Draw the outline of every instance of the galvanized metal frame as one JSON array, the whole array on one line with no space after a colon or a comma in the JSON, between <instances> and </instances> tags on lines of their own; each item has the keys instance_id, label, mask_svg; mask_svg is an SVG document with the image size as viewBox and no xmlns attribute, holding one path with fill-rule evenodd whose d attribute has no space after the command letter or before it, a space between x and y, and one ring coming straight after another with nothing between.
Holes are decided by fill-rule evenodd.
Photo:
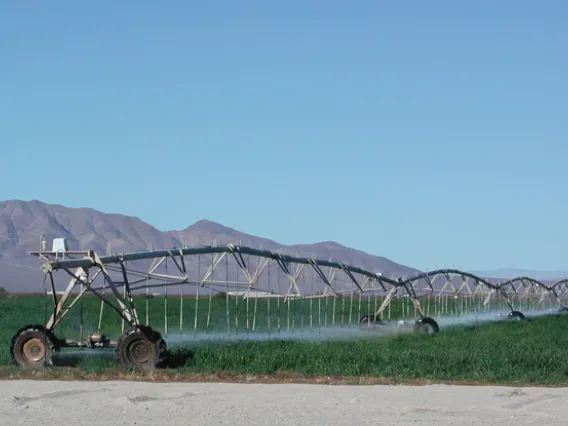
<instances>
[{"instance_id":1,"label":"galvanized metal frame","mask_svg":"<svg viewBox=\"0 0 568 426\"><path fill-rule=\"evenodd\" d=\"M59 324L69 310L89 291L101 300L99 323L100 328L103 305L109 306L122 319L123 327L141 325L133 294L137 291L160 287L166 290L165 313L167 312L167 288L181 286L182 295L187 285L194 287L198 293L200 288L207 287L211 289L220 285L226 288L245 288L243 295L246 300L247 315L246 326L249 331L248 303L250 292L255 289L263 273L268 270L269 281L272 261L289 282L288 291L275 293L268 296L277 300L277 307L294 299L309 300L311 313L313 299L319 299L318 307L321 313L321 299L333 298L334 309L331 323L335 324L335 300L342 294L358 295L357 313L363 314L363 295L367 295L367 313L371 313L371 295L380 295L385 298L375 310L374 318L367 316L368 325L382 318L394 299L406 298L411 302L419 319L428 316L419 300L427 296L459 295L465 297L484 295L483 307L487 306L492 298L499 295L513 312L513 297L538 295L540 304L547 298L555 299L560 306L568 294L568 279L549 285L528 277L520 277L496 283L458 269L440 269L415 275L411 277L386 277L380 271L376 272L330 260L319 260L314 257L299 257L238 245L228 244L224 246L189 247L113 254L108 251L103 257L92 251L68 251L64 253L41 250L29 253L43 261L41 269L50 280L53 296L53 311L45 326L50 331ZM306 264L322 285L317 292L302 292L298 283ZM191 280L188 268L189 260L196 257L200 260L203 255L211 256L211 262L202 274L199 270L202 262L198 261L197 279ZM58 271L64 271L71 278L59 300L56 294L53 276ZM228 272L229 255L234 260L246 281L230 280ZM146 271L129 267L127 263L145 260L149 263ZM226 279L214 279L214 274L225 259ZM244 256L257 258L257 266L253 273ZM89 342L82 339L65 343L74 346L88 346ZM339 272L348 284L343 288L338 287ZM180 301L180 331L183 323L183 297ZM172 261L177 272L168 272L167 265L168 260ZM103 277L104 283L100 288L93 283L97 277ZM349 309L349 324L353 313L353 297ZM167 315L164 315L164 328L167 336L168 330ZM227 329L229 330L229 303L227 298ZM196 308L194 322L195 330L198 321ZM253 315L252 330L256 324L256 316ZM288 320L288 330L295 325ZM164 273L157 271L162 267L166 267ZM211 305L206 322L209 324ZM310 312L310 327L314 324ZM71 297L78 287L80 292ZM106 294L107 287L110 291L110 296ZM324 321L327 325L327 315Z\"/></svg>"}]
</instances>

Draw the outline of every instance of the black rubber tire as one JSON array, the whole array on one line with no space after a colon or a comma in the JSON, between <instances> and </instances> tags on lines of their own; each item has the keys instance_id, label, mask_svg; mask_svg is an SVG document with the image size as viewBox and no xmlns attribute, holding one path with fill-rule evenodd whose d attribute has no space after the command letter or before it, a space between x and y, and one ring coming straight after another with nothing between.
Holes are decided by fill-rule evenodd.
<instances>
[{"instance_id":1,"label":"black rubber tire","mask_svg":"<svg viewBox=\"0 0 568 426\"><path fill-rule=\"evenodd\" d=\"M371 324L376 323L380 323L381 321L379 316L375 316L373 319L373 316L369 315L365 315L361 317L359 321L359 324L369 324L369 321Z\"/></svg>"},{"instance_id":2,"label":"black rubber tire","mask_svg":"<svg viewBox=\"0 0 568 426\"><path fill-rule=\"evenodd\" d=\"M58 350L58 341L55 337L52 331L46 329L44 325L26 325L17 331L11 340L10 352L13 362L20 367L34 369L50 367L53 365L52 355ZM40 350L44 353L38 359L29 358L25 353L32 349L26 346L29 344L34 345L35 348Z\"/></svg>"},{"instance_id":3,"label":"black rubber tire","mask_svg":"<svg viewBox=\"0 0 568 426\"><path fill-rule=\"evenodd\" d=\"M158 348L158 358L156 363L156 367L159 367L163 366L167 356L167 345L164 339L163 339L160 334L160 338L157 344Z\"/></svg>"},{"instance_id":4,"label":"black rubber tire","mask_svg":"<svg viewBox=\"0 0 568 426\"><path fill-rule=\"evenodd\" d=\"M145 371L152 371L162 363L167 349L166 344L160 333L148 326L141 325L133 327L125 331L119 340L116 350L117 359L125 368L134 369ZM142 351L137 353L137 349Z\"/></svg>"},{"instance_id":5,"label":"black rubber tire","mask_svg":"<svg viewBox=\"0 0 568 426\"><path fill-rule=\"evenodd\" d=\"M511 320L515 320L519 321L524 320L526 319L523 313L519 311L511 311L508 315L508 319Z\"/></svg>"},{"instance_id":6,"label":"black rubber tire","mask_svg":"<svg viewBox=\"0 0 568 426\"><path fill-rule=\"evenodd\" d=\"M432 318L428 317L424 317L417 320L415 323L413 330L415 333L430 334L434 334L439 333L439 326L437 322Z\"/></svg>"},{"instance_id":7,"label":"black rubber tire","mask_svg":"<svg viewBox=\"0 0 568 426\"><path fill-rule=\"evenodd\" d=\"M568 307L561 307L560 309L559 307L558 313L564 314L568 313Z\"/></svg>"}]
</instances>

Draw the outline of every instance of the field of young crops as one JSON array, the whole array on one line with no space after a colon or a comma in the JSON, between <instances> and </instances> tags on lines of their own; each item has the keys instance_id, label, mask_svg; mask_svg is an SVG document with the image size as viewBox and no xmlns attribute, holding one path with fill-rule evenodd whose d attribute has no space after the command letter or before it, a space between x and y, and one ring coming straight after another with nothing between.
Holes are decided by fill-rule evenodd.
<instances>
[{"instance_id":1,"label":"field of young crops","mask_svg":"<svg viewBox=\"0 0 568 426\"><path fill-rule=\"evenodd\" d=\"M273 300L239 300L217 297L201 300L173 298L167 301L162 297L137 300L139 318L162 332L167 341L177 373L220 373L270 374L292 372L310 375L350 376L370 376L401 379L461 380L568 384L568 316L541 316L528 321L501 321L493 323L446 326L438 335L420 335L409 333L384 336L357 324L360 316L372 311L382 300L330 299L296 300L286 304ZM0 365L11 365L9 348L12 335L23 325L43 323L52 310L51 302L40 296L0 297ZM76 338L98 331L115 338L121 335L121 320L105 306L99 331L100 301L92 297L86 297L72 309L56 332L57 337ZM464 304L469 304L467 312L479 306L476 300L449 299L429 306L424 302L430 316L466 312ZM85 371L100 372L117 366L111 356L80 356L76 366ZM402 317L414 317L412 304L407 301L395 301L383 317L395 320ZM237 341L220 341L222 336L244 338Z\"/></svg>"}]
</instances>

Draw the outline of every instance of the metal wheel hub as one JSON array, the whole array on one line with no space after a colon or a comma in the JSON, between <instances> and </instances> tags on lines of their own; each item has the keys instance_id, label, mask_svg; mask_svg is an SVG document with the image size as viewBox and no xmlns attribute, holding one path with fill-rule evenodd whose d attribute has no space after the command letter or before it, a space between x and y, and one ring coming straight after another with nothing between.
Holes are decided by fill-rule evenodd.
<instances>
[{"instance_id":1,"label":"metal wheel hub","mask_svg":"<svg viewBox=\"0 0 568 426\"><path fill-rule=\"evenodd\" d=\"M152 344L149 340L143 339L137 339L130 344L128 348L128 352L129 356L134 363L138 364L147 363L153 359L153 351Z\"/></svg>"},{"instance_id":2,"label":"metal wheel hub","mask_svg":"<svg viewBox=\"0 0 568 426\"><path fill-rule=\"evenodd\" d=\"M46 353L46 348L45 344L41 339L37 338L33 338L24 343L22 349L23 355L28 359L32 361L37 362L41 360L45 357Z\"/></svg>"}]
</instances>

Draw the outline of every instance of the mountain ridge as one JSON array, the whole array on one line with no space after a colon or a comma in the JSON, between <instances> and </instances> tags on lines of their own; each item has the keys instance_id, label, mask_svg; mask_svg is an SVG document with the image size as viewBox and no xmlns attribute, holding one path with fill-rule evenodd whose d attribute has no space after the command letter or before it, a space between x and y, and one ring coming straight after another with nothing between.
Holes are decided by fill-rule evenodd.
<instances>
[{"instance_id":1,"label":"mountain ridge","mask_svg":"<svg viewBox=\"0 0 568 426\"><path fill-rule=\"evenodd\" d=\"M38 261L29 255L29 251L37 251L40 246L40 238L43 233L51 250L51 241L58 237L66 237L70 250L92 250L105 254L108 246L113 253L186 246L238 244L305 257L315 256L319 259L332 260L382 273L386 276L407 276L419 273L418 269L403 265L381 256L372 255L333 241L327 241L286 245L265 237L260 237L205 219L201 219L183 229L162 231L136 216L102 212L90 207L68 207L61 204L49 204L39 200L8 200L0 202L0 285L11 291L30 291L38 286L37 280L42 278Z\"/></svg>"}]
</instances>

